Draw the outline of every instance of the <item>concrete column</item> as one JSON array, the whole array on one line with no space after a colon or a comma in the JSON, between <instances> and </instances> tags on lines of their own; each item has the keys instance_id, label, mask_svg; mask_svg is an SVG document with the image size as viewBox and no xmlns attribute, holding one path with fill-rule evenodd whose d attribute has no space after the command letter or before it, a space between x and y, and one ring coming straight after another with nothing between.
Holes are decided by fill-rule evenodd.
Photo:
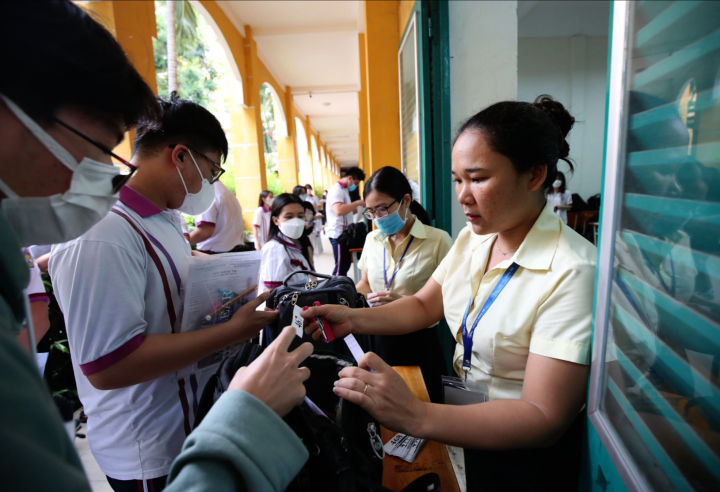
<instances>
[{"instance_id":1,"label":"concrete column","mask_svg":"<svg viewBox=\"0 0 720 492\"><path fill-rule=\"evenodd\" d=\"M517 96L517 59L518 55L517 26L517 1L488 1L486 2L449 2L449 27L451 115L451 125L454 130L466 119L493 103L505 100L515 100ZM452 229L454 238L466 224L466 218L454 196L453 201Z\"/></svg>"},{"instance_id":2,"label":"concrete column","mask_svg":"<svg viewBox=\"0 0 720 492\"><path fill-rule=\"evenodd\" d=\"M365 171L369 174L384 166L401 167L398 71L398 48L400 35L398 31L398 16L399 2L394 0L365 2L365 48L368 109L368 147L365 160L370 164Z\"/></svg>"},{"instance_id":3,"label":"concrete column","mask_svg":"<svg viewBox=\"0 0 720 492\"><path fill-rule=\"evenodd\" d=\"M293 100L290 86L285 88L285 100L287 128L288 137L276 139L278 154L278 160L279 174L285 191L290 193L294 187L298 185L298 169L295 146L295 139L297 135L295 128L295 123L292 117Z\"/></svg>"},{"instance_id":4,"label":"concrete column","mask_svg":"<svg viewBox=\"0 0 720 492\"><path fill-rule=\"evenodd\" d=\"M361 32L358 36L359 42L360 66L360 91L358 92L359 114L359 167L366 171L370 169L368 151L368 110L367 87L367 80L365 40L365 34Z\"/></svg>"},{"instance_id":5,"label":"concrete column","mask_svg":"<svg viewBox=\"0 0 720 492\"><path fill-rule=\"evenodd\" d=\"M248 24L245 28L246 35L244 47L245 59L245 68L246 106L241 106L231 97L229 102L231 122L232 141L231 145L235 167L236 185L236 195L243 209L243 216L245 229L252 230L252 220L257 204L259 193L267 187L267 182L264 156L259 87L254 80L253 75L258 72L257 67L259 60L257 54L257 46L252 37L252 29Z\"/></svg>"},{"instance_id":6,"label":"concrete column","mask_svg":"<svg viewBox=\"0 0 720 492\"><path fill-rule=\"evenodd\" d=\"M114 35L134 67L153 91L157 95L157 86L152 39L157 37L156 20L153 2L124 1L102 1L77 3L77 5ZM130 159L135 133L133 129L125 135L125 140L113 151L125 159Z\"/></svg>"}]
</instances>

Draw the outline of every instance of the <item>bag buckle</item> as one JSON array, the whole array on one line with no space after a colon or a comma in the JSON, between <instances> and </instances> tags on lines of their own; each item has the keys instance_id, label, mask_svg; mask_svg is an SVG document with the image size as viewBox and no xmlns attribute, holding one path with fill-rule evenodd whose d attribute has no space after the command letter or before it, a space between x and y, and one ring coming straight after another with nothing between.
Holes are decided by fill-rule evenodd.
<instances>
[{"instance_id":1,"label":"bag buckle","mask_svg":"<svg viewBox=\"0 0 720 492\"><path fill-rule=\"evenodd\" d=\"M370 440L371 446L376 456L381 460L383 460L385 456L385 451L381 440L377 433L377 431L374 423L370 422L367 427L367 431L370 436Z\"/></svg>"},{"instance_id":2,"label":"bag buckle","mask_svg":"<svg viewBox=\"0 0 720 492\"><path fill-rule=\"evenodd\" d=\"M312 290L316 288L317 288L318 282L316 281L310 280L312 281L308 281L305 285L305 289L308 290Z\"/></svg>"}]
</instances>

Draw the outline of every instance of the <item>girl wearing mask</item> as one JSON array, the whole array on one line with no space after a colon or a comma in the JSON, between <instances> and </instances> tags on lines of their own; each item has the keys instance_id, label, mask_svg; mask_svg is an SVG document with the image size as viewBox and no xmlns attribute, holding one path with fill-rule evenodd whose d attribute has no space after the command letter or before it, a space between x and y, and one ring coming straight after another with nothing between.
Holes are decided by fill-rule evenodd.
<instances>
[{"instance_id":1,"label":"girl wearing mask","mask_svg":"<svg viewBox=\"0 0 720 492\"><path fill-rule=\"evenodd\" d=\"M420 204L412 199L412 188L402 172L392 167L384 167L375 172L365 185L364 196L367 208L364 212L365 217L374 221L377 229L368 234L358 267L364 272L356 288L365 295L371 306L382 306L407 296L412 296L424 286L452 246L452 241L447 232L431 227L428 214ZM442 402L440 378L445 372L445 362L439 343L436 324L432 324L431 328L397 336L375 335L375 352L390 366L420 366L432 402Z\"/></svg>"},{"instance_id":2,"label":"girl wearing mask","mask_svg":"<svg viewBox=\"0 0 720 492\"><path fill-rule=\"evenodd\" d=\"M256 250L261 250L263 246L267 241L270 221L270 212L274 197L273 193L268 190L263 190L259 196L259 207L255 212L253 222L255 245Z\"/></svg>"},{"instance_id":3,"label":"girl wearing mask","mask_svg":"<svg viewBox=\"0 0 720 492\"><path fill-rule=\"evenodd\" d=\"M311 247L309 239L306 233L305 207L303 202L298 196L284 193L274 199L271 211L268 239L262 249L262 260L260 272L260 291L264 292L279 287L288 274L300 270L312 270ZM307 282L310 278L305 274L299 274L293 277L293 282Z\"/></svg>"},{"instance_id":4,"label":"girl wearing mask","mask_svg":"<svg viewBox=\"0 0 720 492\"><path fill-rule=\"evenodd\" d=\"M552 184L552 190L547 195L547 199L550 205L553 207L553 211L560 217L564 224L567 224L567 213L572 207L572 195L566 188L566 179L564 173L558 171L556 179Z\"/></svg>"}]
</instances>

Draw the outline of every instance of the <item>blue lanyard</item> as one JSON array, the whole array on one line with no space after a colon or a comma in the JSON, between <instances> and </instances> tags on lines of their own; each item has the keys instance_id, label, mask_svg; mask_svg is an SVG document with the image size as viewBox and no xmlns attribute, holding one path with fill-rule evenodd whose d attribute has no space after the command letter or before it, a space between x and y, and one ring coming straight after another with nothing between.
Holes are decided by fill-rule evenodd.
<instances>
[{"instance_id":1,"label":"blue lanyard","mask_svg":"<svg viewBox=\"0 0 720 492\"><path fill-rule=\"evenodd\" d=\"M644 250L640 249L642 255L651 271L657 276L667 294L674 298L675 296L676 285L674 263L672 258L671 251L668 254L670 262L671 267L672 283L669 287L666 282L665 282L659 269L659 267L655 267L652 263L650 259Z\"/></svg>"},{"instance_id":2,"label":"blue lanyard","mask_svg":"<svg viewBox=\"0 0 720 492\"><path fill-rule=\"evenodd\" d=\"M620 277L619 272L617 272L615 276L615 281L639 317L648 329L653 329L649 319L640 309L636 303L624 281Z\"/></svg>"},{"instance_id":3,"label":"blue lanyard","mask_svg":"<svg viewBox=\"0 0 720 492\"><path fill-rule=\"evenodd\" d=\"M474 299L474 296L469 299L461 324L464 349L464 354L462 367L465 372L465 379L467 379L467 374L471 368L471 361L474 332L479 322L497 298L519 268L518 263L512 263L504 273L479 312L473 324L469 335L467 329L467 318Z\"/></svg>"},{"instance_id":4,"label":"blue lanyard","mask_svg":"<svg viewBox=\"0 0 720 492\"><path fill-rule=\"evenodd\" d=\"M404 258L409 248L413 241L414 237L411 237L400 259L396 265L394 269L389 284L388 282L386 268L386 251L387 250L383 249L383 263L384 283L386 291L389 291L391 287L400 265Z\"/></svg>"}]
</instances>

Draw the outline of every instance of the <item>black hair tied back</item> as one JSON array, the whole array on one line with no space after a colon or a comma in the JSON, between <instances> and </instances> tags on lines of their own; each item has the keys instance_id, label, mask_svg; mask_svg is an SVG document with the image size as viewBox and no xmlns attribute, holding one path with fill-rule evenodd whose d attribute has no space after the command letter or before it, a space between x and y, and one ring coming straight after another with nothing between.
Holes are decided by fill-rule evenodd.
<instances>
[{"instance_id":1,"label":"black hair tied back","mask_svg":"<svg viewBox=\"0 0 720 492\"><path fill-rule=\"evenodd\" d=\"M575 119L562 104L548 95L540 95L533 103L512 101L504 101L491 105L473 116L463 123L458 132L455 141L466 131L476 131L482 133L488 143L494 150L510 159L517 173L524 174L531 172L534 167L540 165L547 165L547 173L544 185L544 190L550 190L557 175L557 162L562 158L569 166L571 172L575 168L569 157L570 148L566 138L575 123Z\"/></svg>"}]
</instances>

